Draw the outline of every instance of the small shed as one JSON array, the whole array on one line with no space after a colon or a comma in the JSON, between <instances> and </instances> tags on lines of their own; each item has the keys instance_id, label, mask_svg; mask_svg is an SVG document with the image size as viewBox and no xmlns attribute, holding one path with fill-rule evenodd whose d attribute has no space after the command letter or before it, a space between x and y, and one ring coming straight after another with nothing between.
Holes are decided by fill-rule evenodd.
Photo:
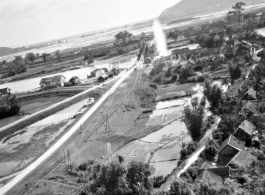
<instances>
[{"instance_id":1,"label":"small shed","mask_svg":"<svg viewBox=\"0 0 265 195\"><path fill-rule=\"evenodd\" d=\"M108 80L108 75L106 74L99 76L97 80L99 82L104 82L107 78Z\"/></svg>"},{"instance_id":2,"label":"small shed","mask_svg":"<svg viewBox=\"0 0 265 195\"><path fill-rule=\"evenodd\" d=\"M257 93L252 86L246 93L243 97L242 99L249 100L257 100Z\"/></svg>"},{"instance_id":3,"label":"small shed","mask_svg":"<svg viewBox=\"0 0 265 195\"><path fill-rule=\"evenodd\" d=\"M55 76L43 78L41 79L40 84L41 88L43 89L48 88L59 87L63 87L64 85L64 83L66 79L63 75L57 75Z\"/></svg>"},{"instance_id":4,"label":"small shed","mask_svg":"<svg viewBox=\"0 0 265 195\"><path fill-rule=\"evenodd\" d=\"M221 165L227 165L227 164L238 152L244 148L245 144L243 141L238 140L235 136L231 135L221 144L220 150L218 154L218 158L217 163Z\"/></svg>"},{"instance_id":5,"label":"small shed","mask_svg":"<svg viewBox=\"0 0 265 195\"><path fill-rule=\"evenodd\" d=\"M248 120L244 120L239 126L234 133L234 136L241 140L246 142L247 146L248 145L251 143L252 135L256 128L256 126L249 121Z\"/></svg>"},{"instance_id":6,"label":"small shed","mask_svg":"<svg viewBox=\"0 0 265 195\"><path fill-rule=\"evenodd\" d=\"M232 168L246 168L250 166L254 161L257 162L258 162L257 158L252 155L248 152L244 150L242 150L238 152L231 160L231 161L228 162L227 166L231 167Z\"/></svg>"}]
</instances>

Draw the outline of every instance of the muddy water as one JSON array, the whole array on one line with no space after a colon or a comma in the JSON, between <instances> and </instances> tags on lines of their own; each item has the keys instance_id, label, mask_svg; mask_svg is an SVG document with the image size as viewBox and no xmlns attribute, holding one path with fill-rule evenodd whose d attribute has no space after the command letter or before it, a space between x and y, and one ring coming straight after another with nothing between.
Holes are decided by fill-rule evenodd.
<instances>
[{"instance_id":1,"label":"muddy water","mask_svg":"<svg viewBox=\"0 0 265 195\"><path fill-rule=\"evenodd\" d=\"M140 140L147 142L152 142L167 143L172 141L181 135L182 135L188 132L187 131L185 123L184 123L180 121L174 121L174 122L155 132L150 134Z\"/></svg>"}]
</instances>

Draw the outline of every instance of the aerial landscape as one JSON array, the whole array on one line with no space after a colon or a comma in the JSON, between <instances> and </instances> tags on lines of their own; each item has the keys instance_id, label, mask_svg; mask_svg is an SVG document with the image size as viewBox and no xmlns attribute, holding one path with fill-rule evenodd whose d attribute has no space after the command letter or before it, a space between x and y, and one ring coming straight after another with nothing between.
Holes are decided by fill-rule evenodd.
<instances>
[{"instance_id":1,"label":"aerial landscape","mask_svg":"<svg viewBox=\"0 0 265 195\"><path fill-rule=\"evenodd\" d=\"M0 25L4 30L0 32L0 195L180 195L265 195L265 0L259 0L79 0L52 1L26 0L18 1L0 1Z\"/></svg>"}]
</instances>

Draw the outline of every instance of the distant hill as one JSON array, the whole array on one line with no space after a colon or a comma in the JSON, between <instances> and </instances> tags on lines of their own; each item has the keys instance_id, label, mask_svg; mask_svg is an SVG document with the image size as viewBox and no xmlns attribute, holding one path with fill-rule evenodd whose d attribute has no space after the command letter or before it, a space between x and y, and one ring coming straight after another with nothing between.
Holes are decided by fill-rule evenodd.
<instances>
[{"instance_id":1,"label":"distant hill","mask_svg":"<svg viewBox=\"0 0 265 195\"><path fill-rule=\"evenodd\" d=\"M0 56L7 55L23 51L27 50L27 49L22 47L18 48L14 48L4 47L0 47Z\"/></svg>"},{"instance_id":2,"label":"distant hill","mask_svg":"<svg viewBox=\"0 0 265 195\"><path fill-rule=\"evenodd\" d=\"M245 5L250 5L263 2L265 1L261 0L181 0L180 2L173 6L163 11L159 17L160 20L163 21L173 19L178 19L180 18L193 16L199 14L207 14L215 12L227 10L232 8L232 6L236 4L238 2L243 2L247 4Z\"/></svg>"}]
</instances>

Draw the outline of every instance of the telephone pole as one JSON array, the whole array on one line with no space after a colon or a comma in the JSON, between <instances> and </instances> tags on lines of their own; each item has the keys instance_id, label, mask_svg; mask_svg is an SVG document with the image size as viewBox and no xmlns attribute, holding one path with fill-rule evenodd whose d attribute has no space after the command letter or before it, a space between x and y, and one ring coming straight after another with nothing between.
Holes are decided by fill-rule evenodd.
<instances>
[{"instance_id":1,"label":"telephone pole","mask_svg":"<svg viewBox=\"0 0 265 195\"><path fill-rule=\"evenodd\" d=\"M110 127L107 113L106 115L105 124L105 130L106 132L110 132Z\"/></svg>"}]
</instances>

